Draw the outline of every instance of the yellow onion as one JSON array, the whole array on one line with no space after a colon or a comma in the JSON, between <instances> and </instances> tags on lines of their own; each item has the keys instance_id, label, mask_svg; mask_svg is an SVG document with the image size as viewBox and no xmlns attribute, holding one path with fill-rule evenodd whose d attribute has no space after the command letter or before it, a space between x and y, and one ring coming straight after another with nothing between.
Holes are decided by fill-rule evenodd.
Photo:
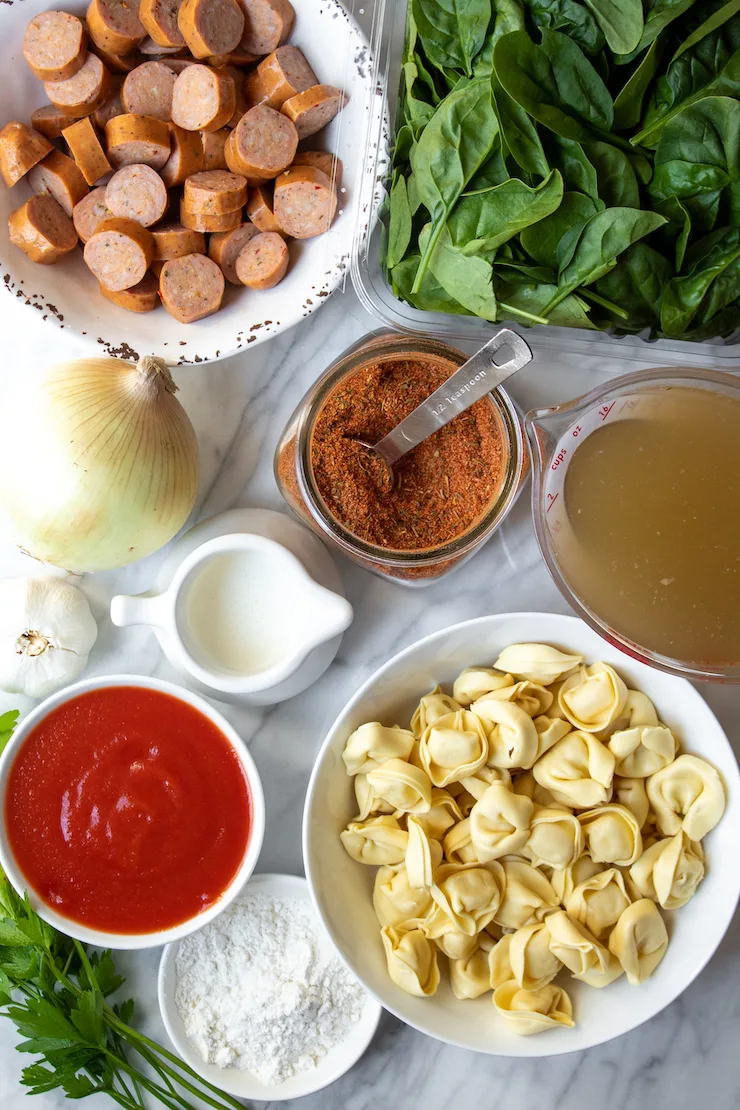
<instances>
[{"instance_id":1,"label":"yellow onion","mask_svg":"<svg viewBox=\"0 0 740 1110\"><path fill-rule=\"evenodd\" d=\"M135 364L112 358L81 359L56 365L13 400L3 413L3 464L0 468L0 503L21 546L35 558L72 571L97 571L126 565L158 550L182 527L194 505L198 482L198 451L196 435L187 414L175 396L176 386L164 361L148 355Z\"/></svg>"}]
</instances>

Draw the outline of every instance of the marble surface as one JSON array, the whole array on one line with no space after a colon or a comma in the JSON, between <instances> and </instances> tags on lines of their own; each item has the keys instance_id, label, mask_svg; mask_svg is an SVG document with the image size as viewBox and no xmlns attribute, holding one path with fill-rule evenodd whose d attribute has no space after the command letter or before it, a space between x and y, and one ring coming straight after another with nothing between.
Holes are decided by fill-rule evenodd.
<instances>
[{"instance_id":1,"label":"marble surface","mask_svg":"<svg viewBox=\"0 0 740 1110\"><path fill-rule=\"evenodd\" d=\"M682 1110L710 1099L714 1110L729 1110L740 1102L740 1057L737 1047L740 1024L740 923L737 916L722 946L698 980L674 1004L639 1030L589 1052L534 1062L479 1056L434 1042L385 1014L368 1054L349 1074L325 1091L300 1101L301 1110L360 1110L385 1104L404 1110L441 1110L462 1096L468 1105L504 1110L586 1110L650 1105L655 1110ZM329 672L306 695L265 710L221 707L249 745L262 775L267 801L267 832L258 870L301 873L300 823L304 792L313 760L328 725L360 683L390 655L422 636L457 621L486 613L520 610L568 611L538 556L526 493L488 547L456 574L428 589L413 591L380 580L343 561L340 568L356 617ZM202 485L195 519L203 519L235 505L284 508L272 477L272 456L279 434L307 387L335 356L374 325L350 291L334 296L318 313L268 344L218 364L182 368L177 373L182 399L197 428L202 452ZM101 628L87 674L142 673L177 680L147 629L114 629L106 614L113 593L142 591L150 586L163 557L161 553L123 571L88 576L81 582ZM558 353L534 337L536 361L519 376L511 390L524 410L575 396L629 366L597 350L590 358ZM81 353L76 344L4 296L0 305L4 353L0 403L10 377L33 372L35 366ZM155 980L158 951L120 956L143 1023L158 1037L164 1038L157 1011ZM5 1021L0 1027L0 1108L18 1110L28 1105L18 1081L25 1059L14 1052L14 1032ZM703 691L740 753L740 690L705 686ZM0 533L0 576L34 572L7 535ZM65 1100L51 1093L35 1103L39 1110L61 1110ZM0 694L0 711L20 701ZM112 1105L99 1099L90 1110Z\"/></svg>"}]
</instances>

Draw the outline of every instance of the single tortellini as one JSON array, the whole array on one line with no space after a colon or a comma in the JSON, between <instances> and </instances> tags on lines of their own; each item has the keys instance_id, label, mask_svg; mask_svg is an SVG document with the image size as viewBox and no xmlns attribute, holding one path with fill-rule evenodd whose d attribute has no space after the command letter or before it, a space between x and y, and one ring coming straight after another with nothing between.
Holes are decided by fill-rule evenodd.
<instances>
[{"instance_id":1,"label":"single tortellini","mask_svg":"<svg viewBox=\"0 0 740 1110\"><path fill-rule=\"evenodd\" d=\"M534 723L538 738L537 760L541 756L572 730L570 722L563 718L553 717L544 714L534 717Z\"/></svg>"},{"instance_id":2,"label":"single tortellini","mask_svg":"<svg viewBox=\"0 0 740 1110\"><path fill-rule=\"evenodd\" d=\"M489 965L489 954L494 945L493 939L483 931L476 939L476 948L467 957L459 959L451 959L449 967L450 981L453 992L458 999L473 999L479 997L491 989Z\"/></svg>"},{"instance_id":3,"label":"single tortellini","mask_svg":"<svg viewBox=\"0 0 740 1110\"><path fill-rule=\"evenodd\" d=\"M442 717L450 713L454 713L463 708L454 698L442 692L440 686L436 686L430 693L422 697L411 721L411 730L414 736L418 740L426 729Z\"/></svg>"},{"instance_id":4,"label":"single tortellini","mask_svg":"<svg viewBox=\"0 0 740 1110\"><path fill-rule=\"evenodd\" d=\"M622 974L623 970L621 965L614 955L593 936L586 927L579 922L570 918L566 912L561 910L551 914L546 918L543 927L548 931L550 949L554 956L569 969L575 978L597 988L607 986Z\"/></svg>"},{"instance_id":5,"label":"single tortellini","mask_svg":"<svg viewBox=\"0 0 740 1110\"><path fill-rule=\"evenodd\" d=\"M412 814L428 812L431 807L431 795L432 787L428 776L424 771L401 759L393 758L385 761L366 775L368 783L378 797L392 805L399 811Z\"/></svg>"},{"instance_id":6,"label":"single tortellini","mask_svg":"<svg viewBox=\"0 0 740 1110\"><path fill-rule=\"evenodd\" d=\"M405 856L405 863L408 880L411 887L419 889L430 889L433 883L434 874L442 859L442 845L436 840L430 840L424 830L415 817L409 816L407 823L407 834L408 838Z\"/></svg>"},{"instance_id":7,"label":"single tortellini","mask_svg":"<svg viewBox=\"0 0 740 1110\"><path fill-rule=\"evenodd\" d=\"M505 880L502 867L495 862L484 868L477 864L444 864L437 870L436 881L431 891L435 906L426 919L425 928L432 939L452 930L472 935L481 931L494 917L500 905Z\"/></svg>"},{"instance_id":8,"label":"single tortellini","mask_svg":"<svg viewBox=\"0 0 740 1110\"><path fill-rule=\"evenodd\" d=\"M475 775L466 777L460 781L465 791L471 794L476 800L480 799L492 783L497 782L510 786L512 781L510 772L504 769L485 766L478 769Z\"/></svg>"},{"instance_id":9,"label":"single tortellini","mask_svg":"<svg viewBox=\"0 0 740 1110\"><path fill-rule=\"evenodd\" d=\"M468 935L459 931L454 930L434 938L434 942L441 951L451 960L465 960L471 956L477 948L480 934Z\"/></svg>"},{"instance_id":10,"label":"single tortellini","mask_svg":"<svg viewBox=\"0 0 740 1110\"><path fill-rule=\"evenodd\" d=\"M671 730L662 725L642 725L614 732L609 739L608 747L615 757L615 773L621 776L632 778L646 778L667 766L676 758L677 742Z\"/></svg>"},{"instance_id":11,"label":"single tortellini","mask_svg":"<svg viewBox=\"0 0 740 1110\"><path fill-rule=\"evenodd\" d=\"M400 827L398 819L391 815L381 815L361 821L352 821L340 835L341 842L349 855L358 862L369 865L396 865L403 862L408 842L408 833Z\"/></svg>"},{"instance_id":12,"label":"single tortellini","mask_svg":"<svg viewBox=\"0 0 740 1110\"><path fill-rule=\"evenodd\" d=\"M412 887L409 881L405 866L383 866L376 872L373 894L373 904L376 915L381 925L397 928L410 921L423 921L433 906L430 890Z\"/></svg>"},{"instance_id":13,"label":"single tortellini","mask_svg":"<svg viewBox=\"0 0 740 1110\"><path fill-rule=\"evenodd\" d=\"M709 763L695 756L682 754L672 763L648 779L647 792L660 832L665 836L674 836L681 828L691 840L699 841L718 823L725 809L725 795L723 783L716 769Z\"/></svg>"},{"instance_id":14,"label":"single tortellini","mask_svg":"<svg viewBox=\"0 0 740 1110\"><path fill-rule=\"evenodd\" d=\"M630 810L636 818L639 827L643 829L647 822L649 811L649 803L644 780L640 778L626 778L615 775L613 781L613 797L616 802Z\"/></svg>"},{"instance_id":15,"label":"single tortellini","mask_svg":"<svg viewBox=\"0 0 740 1110\"><path fill-rule=\"evenodd\" d=\"M674 837L655 841L630 868L630 876L641 896L655 900L665 909L676 909L686 904L694 894L705 873L703 848L700 843L691 841L681 829Z\"/></svg>"},{"instance_id":16,"label":"single tortellini","mask_svg":"<svg viewBox=\"0 0 740 1110\"><path fill-rule=\"evenodd\" d=\"M353 777L354 790L358 806L358 819L363 821L373 814L390 814L394 813L394 807L379 797L367 781L367 774L358 774Z\"/></svg>"},{"instance_id":17,"label":"single tortellini","mask_svg":"<svg viewBox=\"0 0 740 1110\"><path fill-rule=\"evenodd\" d=\"M543 686L526 680L521 680L513 685L492 692L485 697L496 700L510 702L517 705L532 718L546 713L553 703L553 694Z\"/></svg>"},{"instance_id":18,"label":"single tortellini","mask_svg":"<svg viewBox=\"0 0 740 1110\"><path fill-rule=\"evenodd\" d=\"M419 997L428 997L435 993L440 981L436 946L432 944L420 929L401 931L385 925L381 931L382 943L385 951L389 976L394 983L409 994Z\"/></svg>"},{"instance_id":19,"label":"single tortellini","mask_svg":"<svg viewBox=\"0 0 740 1110\"><path fill-rule=\"evenodd\" d=\"M497 669L507 671L518 678L525 679L544 686L548 686L565 675L583 662L583 655L564 653L549 645L533 643L522 643L509 646L502 651L494 664Z\"/></svg>"},{"instance_id":20,"label":"single tortellini","mask_svg":"<svg viewBox=\"0 0 740 1110\"><path fill-rule=\"evenodd\" d=\"M560 971L561 961L551 949L550 942L550 935L546 926L547 917L544 922L539 922L519 928L511 937L508 954L513 976L519 987L529 991L537 991L551 982Z\"/></svg>"},{"instance_id":21,"label":"single tortellini","mask_svg":"<svg viewBox=\"0 0 740 1110\"><path fill-rule=\"evenodd\" d=\"M477 854L471 838L470 823L470 818L466 817L450 829L445 836L442 846L445 858L451 863L461 864L479 862Z\"/></svg>"},{"instance_id":22,"label":"single tortellini","mask_svg":"<svg viewBox=\"0 0 740 1110\"><path fill-rule=\"evenodd\" d=\"M524 862L513 860L502 863L505 876L505 887L500 905L493 916L498 925L515 930L527 925L542 921L548 912L558 907L559 901L551 884L541 871Z\"/></svg>"},{"instance_id":23,"label":"single tortellini","mask_svg":"<svg viewBox=\"0 0 740 1110\"><path fill-rule=\"evenodd\" d=\"M507 1020L514 1032L520 1035L529 1035L546 1031L553 1028L564 1027L572 1028L575 1024L572 1018L572 1005L569 997L563 989L551 983L534 993L520 988L514 979L496 988L493 995L493 1002L497 1012Z\"/></svg>"},{"instance_id":24,"label":"single tortellini","mask_svg":"<svg viewBox=\"0 0 740 1110\"><path fill-rule=\"evenodd\" d=\"M611 803L580 813L579 818L585 837L586 849L593 860L598 863L609 863L628 868L639 858L643 849L639 823L633 813L622 805Z\"/></svg>"},{"instance_id":25,"label":"single tortellini","mask_svg":"<svg viewBox=\"0 0 740 1110\"><path fill-rule=\"evenodd\" d=\"M392 758L409 759L414 743L413 733L398 726L387 727L378 722L369 722L361 726L352 733L347 741L342 756L348 775L366 773L378 764Z\"/></svg>"},{"instance_id":26,"label":"single tortellini","mask_svg":"<svg viewBox=\"0 0 740 1110\"><path fill-rule=\"evenodd\" d=\"M493 783L472 808L469 819L471 840L478 860L483 863L511 853L517 853L525 844L529 836L531 819L534 809L532 801L524 795L515 794L509 787L502 783Z\"/></svg>"},{"instance_id":27,"label":"single tortellini","mask_svg":"<svg viewBox=\"0 0 740 1110\"><path fill-rule=\"evenodd\" d=\"M597 662L589 666L581 666L578 672L565 680L560 688L558 698L561 710L577 730L589 733L602 731L619 718L623 711L627 700L627 689L623 681L612 667L602 662Z\"/></svg>"},{"instance_id":28,"label":"single tortellini","mask_svg":"<svg viewBox=\"0 0 740 1110\"><path fill-rule=\"evenodd\" d=\"M604 871L605 867L601 864L594 862L589 855L584 853L571 865L561 871L553 870L550 881L560 902L564 907L577 886L596 875Z\"/></svg>"},{"instance_id":29,"label":"single tortellini","mask_svg":"<svg viewBox=\"0 0 740 1110\"><path fill-rule=\"evenodd\" d=\"M488 737L488 749L487 762L489 766L499 768L522 768L527 769L532 766L537 756L538 744L538 735L532 719L526 712L514 703L497 700L492 696L486 696L473 703L471 711L482 723Z\"/></svg>"},{"instance_id":30,"label":"single tortellini","mask_svg":"<svg viewBox=\"0 0 740 1110\"><path fill-rule=\"evenodd\" d=\"M609 749L589 733L581 731L572 731L559 741L537 761L533 768L533 774L536 781L550 792L557 802L576 809L588 809L608 801L611 795L615 759Z\"/></svg>"},{"instance_id":31,"label":"single tortellini","mask_svg":"<svg viewBox=\"0 0 740 1110\"><path fill-rule=\"evenodd\" d=\"M453 684L453 697L461 707L468 708L475 700L497 690L514 685L513 675L498 672L492 668L480 667L473 667L464 669Z\"/></svg>"},{"instance_id":32,"label":"single tortellini","mask_svg":"<svg viewBox=\"0 0 740 1110\"><path fill-rule=\"evenodd\" d=\"M576 886L564 905L568 915L582 924L598 939L608 932L631 902L625 883L625 878L618 869L612 867L600 872Z\"/></svg>"},{"instance_id":33,"label":"single tortellini","mask_svg":"<svg viewBox=\"0 0 740 1110\"><path fill-rule=\"evenodd\" d=\"M668 943L668 934L662 917L653 900L643 898L633 903L623 911L610 934L608 946L623 968L631 985L639 985L651 975L664 956Z\"/></svg>"},{"instance_id":34,"label":"single tortellini","mask_svg":"<svg viewBox=\"0 0 740 1110\"><path fill-rule=\"evenodd\" d=\"M513 777L511 787L514 792L528 797L538 806L550 808L558 808L569 810L569 807L557 802L550 791L538 784L531 770Z\"/></svg>"},{"instance_id":35,"label":"single tortellini","mask_svg":"<svg viewBox=\"0 0 740 1110\"><path fill-rule=\"evenodd\" d=\"M485 731L478 717L467 710L462 710L442 716L422 734L419 746L419 756L423 767L434 786L441 787L465 777L474 775L479 768L485 765L488 757L488 744Z\"/></svg>"},{"instance_id":36,"label":"single tortellini","mask_svg":"<svg viewBox=\"0 0 740 1110\"><path fill-rule=\"evenodd\" d=\"M549 867L559 871L573 864L581 856L584 846L584 833L578 817L563 809L536 806L530 822L529 837L521 850L523 855L536 867Z\"/></svg>"},{"instance_id":37,"label":"single tortellini","mask_svg":"<svg viewBox=\"0 0 740 1110\"><path fill-rule=\"evenodd\" d=\"M441 841L446 831L462 819L463 815L455 798L446 790L434 787L431 792L431 802L430 809L424 813L414 815L419 824L424 830L430 839Z\"/></svg>"},{"instance_id":38,"label":"single tortellini","mask_svg":"<svg viewBox=\"0 0 740 1110\"><path fill-rule=\"evenodd\" d=\"M628 690L627 697L623 713L627 720L630 728L644 725L655 726L659 724L659 719L653 703L644 693L634 690Z\"/></svg>"},{"instance_id":39,"label":"single tortellini","mask_svg":"<svg viewBox=\"0 0 740 1110\"><path fill-rule=\"evenodd\" d=\"M514 978L510 957L510 946L514 931L500 936L489 953L489 979L490 985L493 990Z\"/></svg>"}]
</instances>

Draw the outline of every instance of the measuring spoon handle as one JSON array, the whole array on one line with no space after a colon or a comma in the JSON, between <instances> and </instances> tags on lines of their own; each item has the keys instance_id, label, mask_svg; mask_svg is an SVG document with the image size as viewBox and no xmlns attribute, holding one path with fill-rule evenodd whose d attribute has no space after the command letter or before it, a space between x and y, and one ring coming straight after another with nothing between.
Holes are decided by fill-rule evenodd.
<instances>
[{"instance_id":1,"label":"measuring spoon handle","mask_svg":"<svg viewBox=\"0 0 740 1110\"><path fill-rule=\"evenodd\" d=\"M505 327L499 331L435 391L374 446L374 450L391 466L400 458L460 413L466 410L529 362L533 356L528 344L517 334ZM502 364L496 364L492 355L504 345L513 351L513 358Z\"/></svg>"}]
</instances>

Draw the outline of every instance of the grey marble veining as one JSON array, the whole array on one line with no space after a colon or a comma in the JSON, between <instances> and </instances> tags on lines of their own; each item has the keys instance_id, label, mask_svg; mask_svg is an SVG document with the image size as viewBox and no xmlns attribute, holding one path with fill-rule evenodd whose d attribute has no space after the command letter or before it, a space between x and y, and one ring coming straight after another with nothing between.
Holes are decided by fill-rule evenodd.
<instances>
[{"instance_id":1,"label":"grey marble veining","mask_svg":"<svg viewBox=\"0 0 740 1110\"><path fill-rule=\"evenodd\" d=\"M361 1062L331 1088L300 1101L300 1110L371 1110L384 1105L400 1110L443 1110L453 1103L502 1110L590 1110L594 1107L681 1110L709 1104L713 1110L730 1110L740 1104L740 929L737 918L718 953L692 986L664 1012L635 1032L588 1052L534 1061L479 1056L434 1042L385 1014L376 1039ZM300 823L305 788L316 752L331 720L366 677L397 650L440 627L484 613L518 610L569 611L541 562L535 543L526 492L504 525L482 553L449 578L424 590L409 590L384 582L343 561L340 568L356 617L329 672L307 693L278 707L261 710L221 707L250 746L262 774L269 818L259 870L301 873ZM236 505L284 508L272 478L272 456L281 430L306 389L331 360L374 325L349 291L328 301L321 311L267 344L216 365L182 367L177 373L182 399L197 427L204 471L196 518L202 519ZM142 591L151 585L163 557L161 553L125 570L86 577L81 583L99 622L100 634L86 674L137 672L177 680L148 629L113 629L106 612L113 593ZM536 362L511 383L511 391L524 409L573 397L627 367L599 356L571 357L538 348L535 336ZM74 343L4 297L0 307L7 366L16 374L31 373L36 365L81 353ZM157 1011L155 981L158 952L119 956L147 1030L164 1039ZM0 1023L0 1109L23 1110L25 1094L17 1081L26 1058L14 1052L14 1030ZM708 687L702 690L740 752L740 691ZM0 530L0 577L34 571ZM39 1110L61 1110L66 1100L51 1093L35 1102ZM21 702L0 694L0 711ZM90 1110L113 1105L98 1097ZM7 383L0 385L0 408Z\"/></svg>"}]
</instances>

